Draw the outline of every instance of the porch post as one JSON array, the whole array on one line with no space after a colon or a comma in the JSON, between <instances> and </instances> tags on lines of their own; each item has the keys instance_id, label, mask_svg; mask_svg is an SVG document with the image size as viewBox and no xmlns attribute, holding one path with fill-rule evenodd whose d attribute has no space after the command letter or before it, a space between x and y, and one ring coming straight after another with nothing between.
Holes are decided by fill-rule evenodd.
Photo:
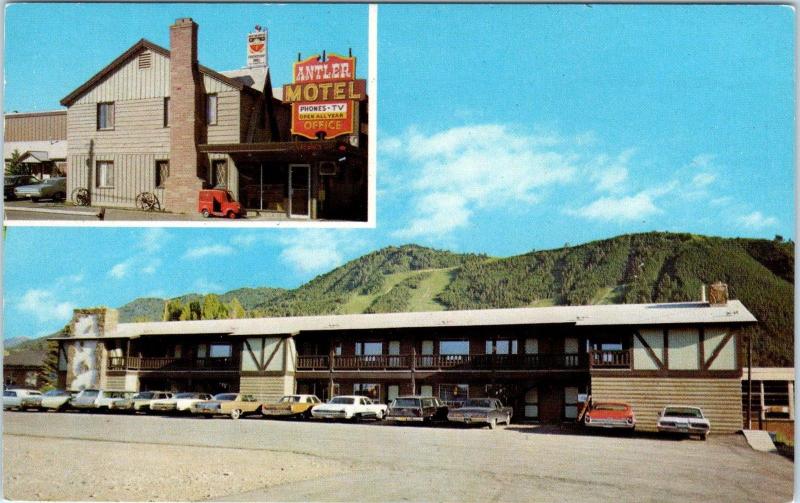
<instances>
[{"instance_id":1,"label":"porch post","mask_svg":"<svg viewBox=\"0 0 800 503\"><path fill-rule=\"evenodd\" d=\"M412 389L411 394L414 395L416 394L415 370L416 358L416 340L414 340L412 344L412 355L410 364L411 376L411 385Z\"/></svg>"},{"instance_id":2,"label":"porch post","mask_svg":"<svg viewBox=\"0 0 800 503\"><path fill-rule=\"evenodd\" d=\"M335 354L333 346L330 346L329 355L329 380L328 385L329 399L333 397L334 381L333 375L334 367L334 360Z\"/></svg>"}]
</instances>

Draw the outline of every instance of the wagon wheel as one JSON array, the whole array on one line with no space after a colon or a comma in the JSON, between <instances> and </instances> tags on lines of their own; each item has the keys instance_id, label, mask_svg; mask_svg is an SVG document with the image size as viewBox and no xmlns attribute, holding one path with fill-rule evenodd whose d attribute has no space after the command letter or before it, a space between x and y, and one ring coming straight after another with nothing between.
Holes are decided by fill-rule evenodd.
<instances>
[{"instance_id":1,"label":"wagon wheel","mask_svg":"<svg viewBox=\"0 0 800 503\"><path fill-rule=\"evenodd\" d=\"M148 192L143 192L138 194L136 198L136 206L141 209L147 211L151 211L160 210L160 203L157 197L154 193Z\"/></svg>"},{"instance_id":2,"label":"wagon wheel","mask_svg":"<svg viewBox=\"0 0 800 503\"><path fill-rule=\"evenodd\" d=\"M74 189L71 195L71 199L75 205L80 206L90 206L90 194L87 188L79 187Z\"/></svg>"}]
</instances>

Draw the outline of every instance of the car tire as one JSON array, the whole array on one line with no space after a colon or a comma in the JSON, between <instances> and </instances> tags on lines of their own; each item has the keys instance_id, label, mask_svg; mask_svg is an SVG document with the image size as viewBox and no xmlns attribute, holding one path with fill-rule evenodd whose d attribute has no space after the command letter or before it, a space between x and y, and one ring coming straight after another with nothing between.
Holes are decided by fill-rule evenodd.
<instances>
[{"instance_id":1,"label":"car tire","mask_svg":"<svg viewBox=\"0 0 800 503\"><path fill-rule=\"evenodd\" d=\"M232 411L231 409L230 415L231 419L235 420L239 419L242 415L242 411L239 409L233 409Z\"/></svg>"},{"instance_id":2,"label":"car tire","mask_svg":"<svg viewBox=\"0 0 800 503\"><path fill-rule=\"evenodd\" d=\"M226 216L230 219L235 219L236 217L236 216L235 212L231 210L230 212L229 210Z\"/></svg>"},{"instance_id":3,"label":"car tire","mask_svg":"<svg viewBox=\"0 0 800 503\"><path fill-rule=\"evenodd\" d=\"M707 431L706 433L705 433L701 435L701 439L704 441L707 441L708 435Z\"/></svg>"},{"instance_id":4,"label":"car tire","mask_svg":"<svg viewBox=\"0 0 800 503\"><path fill-rule=\"evenodd\" d=\"M493 417L489 423L489 428L492 430L496 429L497 425L497 419Z\"/></svg>"},{"instance_id":5,"label":"car tire","mask_svg":"<svg viewBox=\"0 0 800 503\"><path fill-rule=\"evenodd\" d=\"M209 209L203 209L201 213L204 218L209 218L210 214L211 213L207 210Z\"/></svg>"}]
</instances>

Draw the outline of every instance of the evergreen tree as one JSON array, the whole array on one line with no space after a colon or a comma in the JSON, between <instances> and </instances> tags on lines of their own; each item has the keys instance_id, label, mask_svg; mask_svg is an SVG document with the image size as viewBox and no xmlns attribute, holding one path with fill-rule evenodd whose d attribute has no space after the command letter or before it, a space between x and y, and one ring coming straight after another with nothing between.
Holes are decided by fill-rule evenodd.
<instances>
[{"instance_id":1,"label":"evergreen tree","mask_svg":"<svg viewBox=\"0 0 800 503\"><path fill-rule=\"evenodd\" d=\"M11 154L9 161L6 162L5 169L5 174L10 176L19 175L25 175L30 174L29 170L25 164L21 162L21 154L16 148Z\"/></svg>"},{"instance_id":2,"label":"evergreen tree","mask_svg":"<svg viewBox=\"0 0 800 503\"><path fill-rule=\"evenodd\" d=\"M246 312L239 301L235 296L230 302L227 307L228 317L233 319L246 318Z\"/></svg>"}]
</instances>

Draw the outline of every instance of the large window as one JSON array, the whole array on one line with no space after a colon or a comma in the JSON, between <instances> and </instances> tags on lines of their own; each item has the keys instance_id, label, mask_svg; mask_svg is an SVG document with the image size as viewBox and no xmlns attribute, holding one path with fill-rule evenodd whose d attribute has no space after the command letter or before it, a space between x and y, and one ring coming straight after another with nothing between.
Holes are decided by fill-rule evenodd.
<instances>
[{"instance_id":1,"label":"large window","mask_svg":"<svg viewBox=\"0 0 800 503\"><path fill-rule=\"evenodd\" d=\"M112 161L97 161L96 166L96 187L101 188L114 187L113 165L114 166Z\"/></svg>"},{"instance_id":2,"label":"large window","mask_svg":"<svg viewBox=\"0 0 800 503\"><path fill-rule=\"evenodd\" d=\"M206 119L208 125L217 125L218 98L217 94L207 94L206 97Z\"/></svg>"},{"instance_id":3,"label":"large window","mask_svg":"<svg viewBox=\"0 0 800 503\"><path fill-rule=\"evenodd\" d=\"M356 383L353 387L353 394L358 395L365 396L377 401L380 397L380 385L372 383Z\"/></svg>"},{"instance_id":4,"label":"large window","mask_svg":"<svg viewBox=\"0 0 800 503\"><path fill-rule=\"evenodd\" d=\"M465 355L469 354L469 340L444 340L440 342L439 354L444 355Z\"/></svg>"},{"instance_id":5,"label":"large window","mask_svg":"<svg viewBox=\"0 0 800 503\"><path fill-rule=\"evenodd\" d=\"M382 354L382 342L355 342L355 353L357 356L378 355Z\"/></svg>"},{"instance_id":6,"label":"large window","mask_svg":"<svg viewBox=\"0 0 800 503\"><path fill-rule=\"evenodd\" d=\"M486 354L493 354L493 341L494 343L494 354L502 354L500 355L514 354L518 354L518 341L516 340L498 339L494 341L490 340L486 340Z\"/></svg>"},{"instance_id":7,"label":"large window","mask_svg":"<svg viewBox=\"0 0 800 503\"><path fill-rule=\"evenodd\" d=\"M227 186L227 181L228 177L227 172L227 160L212 160L212 178L211 183L213 187L219 187L223 188Z\"/></svg>"},{"instance_id":8,"label":"large window","mask_svg":"<svg viewBox=\"0 0 800 503\"><path fill-rule=\"evenodd\" d=\"M444 401L450 403L457 403L464 402L469 396L469 386L466 384L441 384L439 387L439 398Z\"/></svg>"},{"instance_id":9,"label":"large window","mask_svg":"<svg viewBox=\"0 0 800 503\"><path fill-rule=\"evenodd\" d=\"M212 358L227 358L231 357L232 353L232 346L229 344L211 344L209 350L209 356Z\"/></svg>"},{"instance_id":10,"label":"large window","mask_svg":"<svg viewBox=\"0 0 800 503\"><path fill-rule=\"evenodd\" d=\"M157 188L163 188L165 180L169 177L169 160L157 160L155 167L155 184Z\"/></svg>"},{"instance_id":11,"label":"large window","mask_svg":"<svg viewBox=\"0 0 800 503\"><path fill-rule=\"evenodd\" d=\"M112 102L97 103L97 129L99 130L114 129L114 103Z\"/></svg>"}]
</instances>

